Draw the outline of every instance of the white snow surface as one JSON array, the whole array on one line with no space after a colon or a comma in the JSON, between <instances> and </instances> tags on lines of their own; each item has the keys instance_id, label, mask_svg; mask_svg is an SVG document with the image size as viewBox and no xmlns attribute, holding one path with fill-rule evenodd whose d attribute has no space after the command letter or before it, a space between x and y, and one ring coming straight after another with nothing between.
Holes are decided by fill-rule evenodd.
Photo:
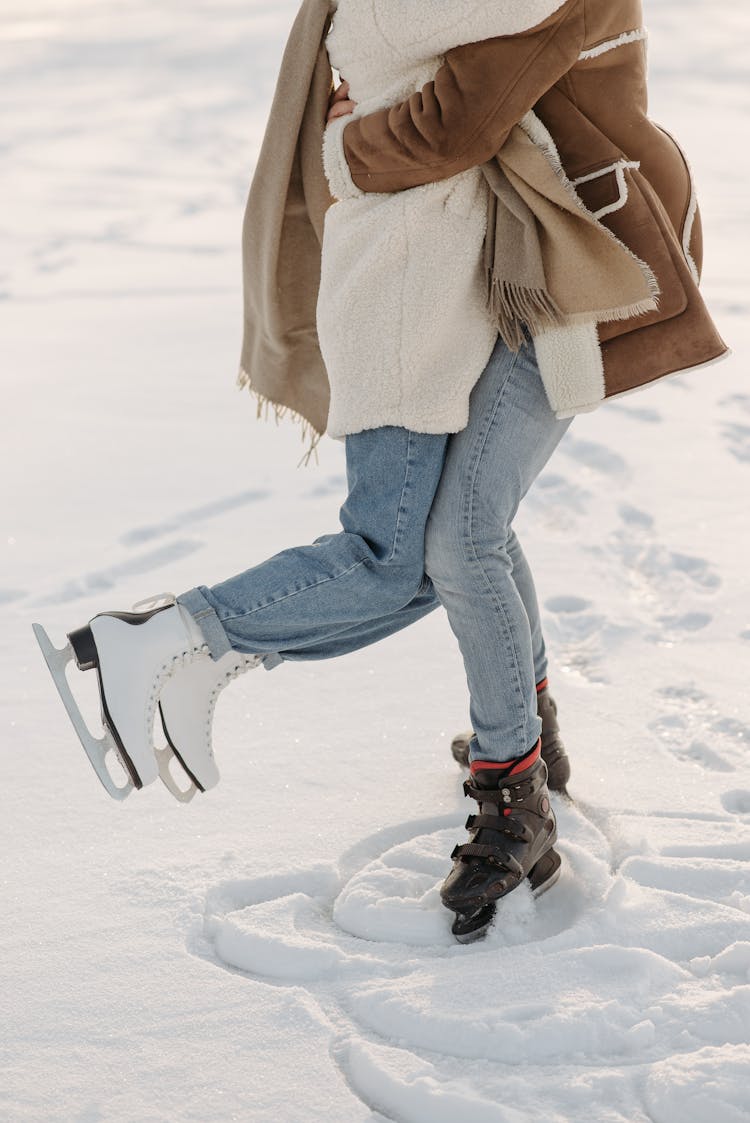
<instances>
[{"instance_id":1,"label":"white snow surface","mask_svg":"<svg viewBox=\"0 0 750 1123\"><path fill-rule=\"evenodd\" d=\"M676 378L577 419L525 504L517 525L537 575L551 659L550 676L573 766L572 805L556 800L564 865L559 883L536 901L523 887L505 901L485 943L456 946L436 891L467 812L449 740L466 722L466 687L455 643L442 612L380 645L329 663L292 664L243 676L221 697L214 730L221 785L182 807L158 784L117 805L101 789L62 710L30 629L40 619L57 642L101 608L124 608L148 594L218 581L284 547L335 529L344 486L341 444L324 440L317 465L297 467L304 448L293 425L256 422L253 402L233 386L240 341L239 225L294 4L285 0L7 0L0 29L3 100L0 283L1 477L0 658L3 785L0 848L4 922L0 939L0 1118L13 1122L144 1123L167 1121L302 1123L527 1123L738 1123L750 1119L750 710L746 685L750 647L750 431L747 113L750 9L702 0L652 0L647 7L653 115L683 141L696 173L706 233L705 294L734 355L723 364ZM93 717L93 685L77 672Z\"/></svg>"}]
</instances>

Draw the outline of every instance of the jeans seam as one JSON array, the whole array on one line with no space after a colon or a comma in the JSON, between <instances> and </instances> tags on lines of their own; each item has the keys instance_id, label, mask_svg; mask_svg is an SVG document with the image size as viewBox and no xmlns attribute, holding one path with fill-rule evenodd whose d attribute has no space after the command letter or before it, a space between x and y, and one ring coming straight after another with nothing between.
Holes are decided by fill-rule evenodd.
<instances>
[{"instance_id":1,"label":"jeans seam","mask_svg":"<svg viewBox=\"0 0 750 1123\"><path fill-rule=\"evenodd\" d=\"M469 473L469 482L464 519L464 532L470 558L476 565L481 573L493 604L498 608L502 618L506 639L506 648L512 660L516 675L515 690L520 702L519 708L522 713L522 719L518 726L519 732L526 732L526 713L520 688L521 676L516 647L508 619L507 611L492 582L477 552L474 537L474 500L482 454L512 375L515 369L518 355L514 353L510 370L490 410L486 424L479 438Z\"/></svg>"},{"instance_id":2,"label":"jeans seam","mask_svg":"<svg viewBox=\"0 0 750 1123\"><path fill-rule=\"evenodd\" d=\"M412 445L413 435L411 430L407 430L407 442L404 477L397 511L392 550L386 561L390 562L393 561L396 555L403 524L402 519L402 515L408 514L404 505L410 479L410 473L412 466Z\"/></svg>"},{"instance_id":3,"label":"jeans seam","mask_svg":"<svg viewBox=\"0 0 750 1123\"><path fill-rule=\"evenodd\" d=\"M303 588L294 590L265 604L259 605L244 613L219 618L222 624L244 619L264 609L274 607L279 604L309 590L339 579L347 575L366 563L366 559L361 559L347 569L336 574L325 577L320 580L304 586Z\"/></svg>"}]
</instances>

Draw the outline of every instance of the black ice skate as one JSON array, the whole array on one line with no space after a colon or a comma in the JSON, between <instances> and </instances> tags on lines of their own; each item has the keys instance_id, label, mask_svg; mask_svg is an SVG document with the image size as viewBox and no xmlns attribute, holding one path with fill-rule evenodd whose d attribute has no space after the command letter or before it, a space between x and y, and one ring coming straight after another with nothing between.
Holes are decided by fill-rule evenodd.
<instances>
[{"instance_id":1,"label":"black ice skate","mask_svg":"<svg viewBox=\"0 0 750 1123\"><path fill-rule=\"evenodd\" d=\"M541 754L547 766L549 790L567 795L567 784L570 778L570 761L561 737L557 714L557 707L546 684L537 689L537 711L542 721L541 746ZM472 729L454 736L451 746L452 756L463 767L469 768L469 750L470 742L474 734Z\"/></svg>"},{"instance_id":2,"label":"black ice skate","mask_svg":"<svg viewBox=\"0 0 750 1123\"><path fill-rule=\"evenodd\" d=\"M233 651L214 661L198 626L189 613L169 594L148 603L143 611L101 613L86 625L68 634L68 645L60 650L54 647L42 626L34 624L34 632L74 728L104 788L117 801L159 778L180 802L188 802L198 790L206 791L220 779L211 748L211 720L217 696L222 687L241 670L257 665L257 659ZM80 671L95 670L99 689L103 735L96 738L88 728L66 679L66 666L74 660ZM163 747L154 746L153 732L157 706L167 744ZM116 757L126 774L118 781L108 767L108 758ZM179 777L174 776L169 766L176 760L179 764Z\"/></svg>"},{"instance_id":3,"label":"black ice skate","mask_svg":"<svg viewBox=\"0 0 750 1123\"><path fill-rule=\"evenodd\" d=\"M535 896L552 886L559 876L561 861L553 846L557 838L556 821L550 806L547 784L547 769L538 744L524 757L503 766L474 762L470 779L464 783L464 793L479 802L479 814L469 816L465 825L470 832L470 842L456 847L451 855L455 865L440 889L444 906L457 914L451 930L459 942L466 943L483 937L495 914L496 901L516 888L527 878Z\"/></svg>"}]
</instances>

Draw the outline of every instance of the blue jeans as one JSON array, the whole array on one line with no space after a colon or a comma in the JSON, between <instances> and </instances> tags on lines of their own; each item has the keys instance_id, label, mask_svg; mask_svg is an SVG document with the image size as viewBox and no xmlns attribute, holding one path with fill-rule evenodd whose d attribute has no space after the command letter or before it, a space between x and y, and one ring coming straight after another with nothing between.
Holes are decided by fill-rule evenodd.
<instances>
[{"instance_id":1,"label":"blue jeans","mask_svg":"<svg viewBox=\"0 0 750 1123\"><path fill-rule=\"evenodd\" d=\"M547 660L532 575L511 524L520 502L571 422L555 419L544 393L531 342L512 354L499 337L487 365L471 394L469 425L457 434L427 434L386 426L345 437L348 495L340 513L342 531L282 552L217 586L192 589L178 598L198 622L215 659L232 649L263 656L268 670L284 661L331 658L363 647L396 632L443 604L462 651L471 701L470 712L476 735L470 747L471 759L503 762L531 749L542 730L536 707L536 684L546 676Z\"/></svg>"}]
</instances>

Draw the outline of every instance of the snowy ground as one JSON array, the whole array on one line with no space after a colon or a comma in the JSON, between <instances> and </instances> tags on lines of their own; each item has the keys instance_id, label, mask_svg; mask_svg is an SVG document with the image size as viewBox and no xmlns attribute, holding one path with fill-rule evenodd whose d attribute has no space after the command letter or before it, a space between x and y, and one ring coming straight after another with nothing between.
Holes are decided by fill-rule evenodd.
<instances>
[{"instance_id":1,"label":"snowy ground","mask_svg":"<svg viewBox=\"0 0 750 1123\"><path fill-rule=\"evenodd\" d=\"M750 708L746 687L750 634L750 462L748 156L738 143L747 123L750 13L706 0L651 0L652 114L684 141L698 178L707 236L705 291L735 356L723 365L677 379L577 420L529 499L518 525L539 579L556 694L573 763L575 806L558 806L565 876L536 903L518 889L484 945L453 946L435 891L467 811L447 745L465 721L466 695L455 645L442 614L349 659L246 675L222 697L214 735L223 783L184 808L157 785L118 807L105 796L74 738L31 636L31 620L41 619L57 640L100 608L123 607L150 593L218 580L289 544L335 529L343 485L341 445L324 441L318 466L296 468L303 449L294 428L256 424L251 401L233 388L239 341L239 233L244 198L294 5L288 0L6 0L1 28L3 104L0 286L2 411L0 709L3 773L0 861L5 922L0 940L0 1118L7 1121L335 1123L526 1123L735 1123L750 1118Z\"/></svg>"}]
</instances>

